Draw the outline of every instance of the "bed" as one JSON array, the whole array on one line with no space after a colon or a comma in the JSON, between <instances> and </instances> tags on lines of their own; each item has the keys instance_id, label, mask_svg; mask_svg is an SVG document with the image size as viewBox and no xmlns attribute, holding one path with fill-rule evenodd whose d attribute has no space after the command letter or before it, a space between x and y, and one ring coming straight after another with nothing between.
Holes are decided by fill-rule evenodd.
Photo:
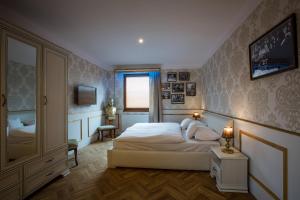
<instances>
[{"instance_id":1,"label":"bed","mask_svg":"<svg viewBox=\"0 0 300 200\"><path fill-rule=\"evenodd\" d=\"M150 168L163 169L190 170L209 170L210 166L210 159L211 155L210 148L213 146L220 146L223 141L195 141L197 140L187 138L184 131L181 131L179 124L175 123L149 123L147 124L139 123L127 129L126 129L124 133L113 141L113 148L107 151L108 168L123 167ZM224 127L229 126L233 126L233 119L208 113L203 113L203 117L202 120L206 123L208 127L212 129L216 132L221 135ZM148 130L143 134L139 134L141 130L145 130L145 125Z\"/></svg>"},{"instance_id":2,"label":"bed","mask_svg":"<svg viewBox=\"0 0 300 200\"><path fill-rule=\"evenodd\" d=\"M35 152L36 148L36 134L35 125L29 125L27 126L23 126L16 128L10 128L8 132L7 141L8 157L10 160L14 160L21 157L32 153Z\"/></svg>"}]
</instances>

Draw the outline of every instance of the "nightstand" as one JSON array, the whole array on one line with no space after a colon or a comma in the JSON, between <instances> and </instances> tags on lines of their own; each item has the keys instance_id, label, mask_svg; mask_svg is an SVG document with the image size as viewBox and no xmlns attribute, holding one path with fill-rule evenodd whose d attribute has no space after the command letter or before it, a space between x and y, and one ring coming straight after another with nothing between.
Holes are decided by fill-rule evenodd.
<instances>
[{"instance_id":1,"label":"nightstand","mask_svg":"<svg viewBox=\"0 0 300 200\"><path fill-rule=\"evenodd\" d=\"M211 177L216 177L216 185L219 190L223 192L239 192L248 193L248 158L243 154L233 147L235 153L231 154L222 153L221 149L222 147L211 147L212 154L210 172Z\"/></svg>"}]
</instances>

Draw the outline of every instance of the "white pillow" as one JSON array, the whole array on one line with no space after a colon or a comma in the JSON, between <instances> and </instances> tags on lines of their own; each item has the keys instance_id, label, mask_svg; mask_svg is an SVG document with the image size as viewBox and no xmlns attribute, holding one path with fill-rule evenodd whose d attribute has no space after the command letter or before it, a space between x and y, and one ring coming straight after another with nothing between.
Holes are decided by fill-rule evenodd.
<instances>
[{"instance_id":1,"label":"white pillow","mask_svg":"<svg viewBox=\"0 0 300 200\"><path fill-rule=\"evenodd\" d=\"M182 129L183 130L187 129L188 125L194 120L190 118L186 118L183 120L182 121L180 125Z\"/></svg>"},{"instance_id":2,"label":"white pillow","mask_svg":"<svg viewBox=\"0 0 300 200\"><path fill-rule=\"evenodd\" d=\"M188 126L186 133L188 138L193 138L197 128L197 126L205 126L204 124L199 121L195 120L193 120Z\"/></svg>"},{"instance_id":3,"label":"white pillow","mask_svg":"<svg viewBox=\"0 0 300 200\"><path fill-rule=\"evenodd\" d=\"M15 118L17 119L9 119L8 121L8 125L10 129L15 129L23 127L23 123L22 125L20 118Z\"/></svg>"},{"instance_id":4,"label":"white pillow","mask_svg":"<svg viewBox=\"0 0 300 200\"><path fill-rule=\"evenodd\" d=\"M195 139L197 140L208 141L212 141L217 140L221 138L221 136L211 129L207 127L203 126L197 126L196 128L195 135Z\"/></svg>"},{"instance_id":5,"label":"white pillow","mask_svg":"<svg viewBox=\"0 0 300 200\"><path fill-rule=\"evenodd\" d=\"M197 121L199 125L203 126L207 126L207 124L203 121Z\"/></svg>"}]
</instances>

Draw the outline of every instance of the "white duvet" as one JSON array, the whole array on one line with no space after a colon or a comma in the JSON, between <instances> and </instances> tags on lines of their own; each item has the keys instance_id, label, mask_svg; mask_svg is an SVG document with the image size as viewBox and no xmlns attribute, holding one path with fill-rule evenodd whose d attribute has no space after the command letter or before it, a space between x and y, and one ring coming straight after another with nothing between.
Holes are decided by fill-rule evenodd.
<instances>
[{"instance_id":1,"label":"white duvet","mask_svg":"<svg viewBox=\"0 0 300 200\"><path fill-rule=\"evenodd\" d=\"M150 143L169 144L176 143L180 143L185 141L183 137L182 136L180 125L177 123L136 123L136 124L126 129L120 136L115 139L117 141L135 142Z\"/></svg>"},{"instance_id":2,"label":"white duvet","mask_svg":"<svg viewBox=\"0 0 300 200\"><path fill-rule=\"evenodd\" d=\"M36 129L35 125L28 125L30 126L25 126L18 128L9 130L8 141L8 143L12 143L10 144L17 143L32 143L35 139L36 134L35 136Z\"/></svg>"}]
</instances>

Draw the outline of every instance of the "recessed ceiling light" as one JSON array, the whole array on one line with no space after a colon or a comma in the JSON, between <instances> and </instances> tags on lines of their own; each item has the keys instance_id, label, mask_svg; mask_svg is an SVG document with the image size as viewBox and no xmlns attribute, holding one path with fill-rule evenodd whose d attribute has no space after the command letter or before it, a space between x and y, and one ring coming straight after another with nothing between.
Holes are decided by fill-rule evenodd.
<instances>
[{"instance_id":1,"label":"recessed ceiling light","mask_svg":"<svg viewBox=\"0 0 300 200\"><path fill-rule=\"evenodd\" d=\"M139 38L138 40L139 44L143 44L144 43L144 39L143 38Z\"/></svg>"}]
</instances>

